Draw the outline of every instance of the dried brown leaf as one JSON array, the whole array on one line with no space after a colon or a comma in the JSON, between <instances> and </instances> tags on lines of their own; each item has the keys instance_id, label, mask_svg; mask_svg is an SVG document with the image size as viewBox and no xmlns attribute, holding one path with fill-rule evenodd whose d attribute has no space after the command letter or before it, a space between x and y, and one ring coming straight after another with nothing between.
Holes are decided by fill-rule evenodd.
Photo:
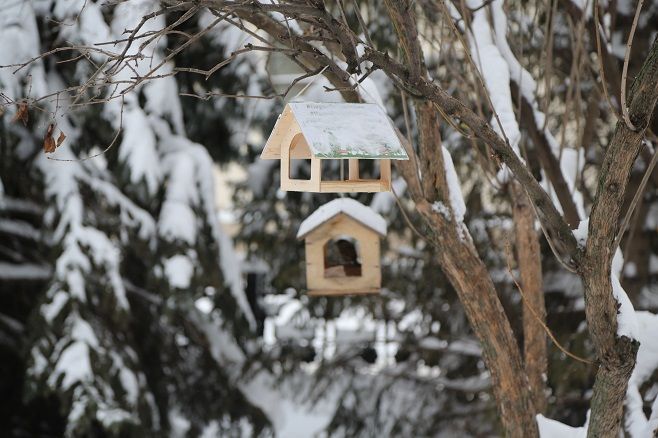
<instances>
[{"instance_id":1,"label":"dried brown leaf","mask_svg":"<svg viewBox=\"0 0 658 438\"><path fill-rule=\"evenodd\" d=\"M63 142L66 138L66 136L63 131L60 131L60 133L57 139L56 143L56 147L59 147Z\"/></svg>"},{"instance_id":2,"label":"dried brown leaf","mask_svg":"<svg viewBox=\"0 0 658 438\"><path fill-rule=\"evenodd\" d=\"M50 123L48 126L46 134L44 138L43 147L45 153L50 153L54 152L57 146L54 138L52 134L54 130L54 124Z\"/></svg>"},{"instance_id":3,"label":"dried brown leaf","mask_svg":"<svg viewBox=\"0 0 658 438\"><path fill-rule=\"evenodd\" d=\"M18 109L13 119L12 118L12 122L16 122L20 120L24 125L25 126L27 126L28 120L29 119L28 106L27 102L23 101L18 104Z\"/></svg>"}]
</instances>

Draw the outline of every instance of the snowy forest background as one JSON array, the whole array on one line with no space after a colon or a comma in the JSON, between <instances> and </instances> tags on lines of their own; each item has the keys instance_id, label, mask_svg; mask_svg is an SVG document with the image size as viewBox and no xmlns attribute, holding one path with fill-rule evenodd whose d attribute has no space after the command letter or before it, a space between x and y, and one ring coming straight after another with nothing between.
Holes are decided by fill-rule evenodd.
<instances>
[{"instance_id":1,"label":"snowy forest background","mask_svg":"<svg viewBox=\"0 0 658 438\"><path fill-rule=\"evenodd\" d=\"M294 238L301 220L337 195L280 192L277 162L257 158L287 99L337 102L343 99L322 76L303 77L284 52L250 50L234 55L248 44L262 43L252 33L201 8L190 13L173 8L142 23L142 32L174 27L177 31L127 47L125 37L148 15L163 8L159 1L7 0L0 2L0 308L0 434L4 436L310 436L317 431L339 436L489 436L502 434L483 354L456 294L437 263L440 249L425 237L401 178L394 179L394 192L353 196L385 217L390 229L383 246L381 295L337 298L305 297L303 245ZM596 42L588 33L593 2L556 0L548 2L504 2L514 54L534 78L550 78L534 84L552 152L566 178L578 219L585 219L596 193L595 176L602 160L602 147L617 122L597 73ZM644 437L657 428L658 302L658 172L652 171L622 243L623 263L614 268L635 310L641 352L626 399L625 428L630 437ZM517 287L509 177L479 168L475 141L464 135L465 126L441 123L441 140L455 164L466 208L464 221L493 281L521 345L523 303ZM546 422L543 430L583 437L597 365L573 359L548 338L544 416L574 428ZM543 236L539 245L547 325L564 350L593 361L595 354L586 329L582 281L559 264ZM476 82L437 1L417 1L426 23L427 66L449 90L491 118L482 89L463 85ZM377 69L357 86L362 100L382 105L400 130L411 139L418 137L410 99ZM372 42L395 57L400 49L380 0L326 2L329 9L342 12L353 29L359 29L358 3ZM607 60L621 70L635 11L635 1L600 1ZM658 2L646 1L639 17L628 77L635 76L658 32ZM651 133L633 168L625 206L629 205L653 156L656 139ZM538 159L533 134L519 130L519 143L534 175L553 193ZM465 3L474 16L503 8L502 0ZM134 57L125 69L108 62L106 51L120 52L124 47ZM61 132L65 137L52 155L42 151L51 123L56 143ZM239 174L230 187L217 183L217 172ZM112 82L98 85L98 69L112 72ZM271 14L300 34L312 30ZM513 104L531 84L522 82L511 97ZM231 199L228 210L219 211L216 198ZM224 59L231 60L208 76L202 75ZM134 82L156 68L156 79ZM522 67L509 61L507 77ZM545 48L551 47L552 63L546 63ZM201 35L182 49L190 34Z\"/></svg>"}]
</instances>

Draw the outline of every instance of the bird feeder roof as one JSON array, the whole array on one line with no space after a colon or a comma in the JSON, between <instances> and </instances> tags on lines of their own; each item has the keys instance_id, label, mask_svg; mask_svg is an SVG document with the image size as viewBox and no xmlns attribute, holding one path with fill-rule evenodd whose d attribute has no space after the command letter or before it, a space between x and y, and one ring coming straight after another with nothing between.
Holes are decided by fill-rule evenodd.
<instances>
[{"instance_id":1,"label":"bird feeder roof","mask_svg":"<svg viewBox=\"0 0 658 438\"><path fill-rule=\"evenodd\" d=\"M397 135L390 119L377 104L331 103L296 102L287 104L283 112L279 117L261 155L262 159L281 159L281 141L287 131L296 124L304 137L313 156L317 158L326 159L356 158L363 159L387 159L408 160L408 156Z\"/></svg>"},{"instance_id":2,"label":"bird feeder roof","mask_svg":"<svg viewBox=\"0 0 658 438\"><path fill-rule=\"evenodd\" d=\"M302 239L311 232L323 224L340 214L344 214L374 231L381 236L384 237L387 231L387 225L385 219L380 215L368 207L351 198L339 198L326 203L314 212L301 223L297 235L297 239Z\"/></svg>"}]
</instances>

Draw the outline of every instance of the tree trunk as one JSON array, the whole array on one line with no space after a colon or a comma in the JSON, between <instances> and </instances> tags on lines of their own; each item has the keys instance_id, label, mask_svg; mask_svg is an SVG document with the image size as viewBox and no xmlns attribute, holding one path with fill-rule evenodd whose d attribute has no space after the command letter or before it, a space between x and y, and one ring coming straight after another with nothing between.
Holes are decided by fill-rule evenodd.
<instances>
[{"instance_id":1,"label":"tree trunk","mask_svg":"<svg viewBox=\"0 0 658 438\"><path fill-rule=\"evenodd\" d=\"M545 385L545 378L547 374L547 352L546 335L542 325L546 320L546 313L542 283L542 272L538 234L535 228L535 216L529 200L518 183L512 183L511 190L518 265L520 273L523 296L522 312L523 316L523 332L524 364L531 390L533 400L537 413L544 413L546 408Z\"/></svg>"},{"instance_id":2,"label":"tree trunk","mask_svg":"<svg viewBox=\"0 0 658 438\"><path fill-rule=\"evenodd\" d=\"M632 86L628 103L630 119L636 129L632 129L622 120L618 121L615 132L606 152L600 173L596 197L590 218L587 243L580 270L584 285L586 312L590 335L595 346L600 364L595 381L588 437L612 437L617 435L623 410L623 403L629 378L633 370L639 343L625 336L619 336L617 314L619 304L613 294L611 278L611 264L615 249L614 244L624 197L633 164L642 146L642 141L658 97L658 40L656 40L647 59Z\"/></svg>"},{"instance_id":3,"label":"tree trunk","mask_svg":"<svg viewBox=\"0 0 658 438\"><path fill-rule=\"evenodd\" d=\"M491 373L492 385L505 435L509 437L528 437L539 436L535 416L536 410L533 403L528 381L522 362L520 352L511 328L486 267L476 252L468 236L461 237L455 230L455 223L448 223L441 214L433 211L429 203L421 201L417 204L417 208L430 225L440 246L439 261L444 272L456 290L471 326L482 345L484 362Z\"/></svg>"}]
</instances>

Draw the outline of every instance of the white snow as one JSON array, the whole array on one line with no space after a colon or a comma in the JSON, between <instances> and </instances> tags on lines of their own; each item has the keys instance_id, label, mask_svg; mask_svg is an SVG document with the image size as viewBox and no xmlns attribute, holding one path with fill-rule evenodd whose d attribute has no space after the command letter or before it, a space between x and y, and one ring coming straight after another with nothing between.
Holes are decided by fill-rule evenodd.
<instances>
[{"instance_id":1,"label":"white snow","mask_svg":"<svg viewBox=\"0 0 658 438\"><path fill-rule=\"evenodd\" d=\"M201 312L205 314L208 314L213 310L214 306L212 300L208 297L201 297L195 301L195 307Z\"/></svg>"},{"instance_id":2,"label":"white snow","mask_svg":"<svg viewBox=\"0 0 658 438\"><path fill-rule=\"evenodd\" d=\"M19 220L15 220L3 218L4 219L0 219L0 232L9 233L24 238L34 240L40 240L41 233L35 228L30 224L24 221ZM2 194L0 191L0 196ZM1 203L1 197L0 200Z\"/></svg>"},{"instance_id":3,"label":"white snow","mask_svg":"<svg viewBox=\"0 0 658 438\"><path fill-rule=\"evenodd\" d=\"M580 247L583 248L585 247L587 241L589 221L589 218L586 218L580 221L577 229L573 230L573 234Z\"/></svg>"},{"instance_id":4,"label":"white snow","mask_svg":"<svg viewBox=\"0 0 658 438\"><path fill-rule=\"evenodd\" d=\"M168 280L169 284L173 287L181 289L189 288L194 271L194 266L188 256L180 254L177 254L163 261L164 268L164 272Z\"/></svg>"},{"instance_id":5,"label":"white snow","mask_svg":"<svg viewBox=\"0 0 658 438\"><path fill-rule=\"evenodd\" d=\"M539 436L542 438L587 438L587 421L585 426L579 427L574 427L566 425L558 421L547 418L540 414L537 414L536 418L539 429Z\"/></svg>"},{"instance_id":6,"label":"white snow","mask_svg":"<svg viewBox=\"0 0 658 438\"><path fill-rule=\"evenodd\" d=\"M650 416L648 420L643 410L644 402L639 390L643 383L650 379L658 366L658 323L658 315L643 311L637 311L636 316L639 330L637 339L640 343L636 365L629 381L626 399L626 406L625 427L631 438L641 438L653 436L653 432L658 428L658 398L655 393Z\"/></svg>"},{"instance_id":7,"label":"white snow","mask_svg":"<svg viewBox=\"0 0 658 438\"><path fill-rule=\"evenodd\" d=\"M114 424L124 422L130 420L132 417L130 413L123 409L117 408L110 408L106 409L99 409L96 413L96 417L99 422L105 427L109 428Z\"/></svg>"},{"instance_id":8,"label":"white snow","mask_svg":"<svg viewBox=\"0 0 658 438\"><path fill-rule=\"evenodd\" d=\"M493 33L487 17L487 8L480 8L474 14L471 27L472 33L470 48L474 61L482 75L493 106L498 116L500 123L494 118L491 122L493 129L500 134L504 134L515 152L520 156L518 146L521 136L519 128L514 111L510 87L510 67L492 38ZM477 9L480 5L479 0L468 0L468 6Z\"/></svg>"},{"instance_id":9,"label":"white snow","mask_svg":"<svg viewBox=\"0 0 658 438\"><path fill-rule=\"evenodd\" d=\"M535 100L535 93L537 85L532 76L527 70L523 68L512 52L506 39L507 25L507 16L503 9L503 0L496 0L491 3L491 10L494 26L494 31L495 42L501 54L507 63L510 71L510 78L518 84L523 96L532 104Z\"/></svg>"},{"instance_id":10,"label":"white snow","mask_svg":"<svg viewBox=\"0 0 658 438\"><path fill-rule=\"evenodd\" d=\"M392 122L381 107L375 104L331 103L296 102L287 104L299 125L313 155L318 157L333 158L349 157L372 158L409 159L393 127ZM279 145L269 145L269 139L265 150ZM277 130L278 121L270 138Z\"/></svg>"},{"instance_id":11,"label":"white snow","mask_svg":"<svg viewBox=\"0 0 658 438\"><path fill-rule=\"evenodd\" d=\"M157 153L155 136L146 116L144 112L141 108L130 108L128 103L123 115L122 140L119 146L119 158L130 166L131 171L130 174L131 181L136 184L144 180L150 194L154 194L158 187L161 180L161 171L158 166L159 161Z\"/></svg>"},{"instance_id":12,"label":"white snow","mask_svg":"<svg viewBox=\"0 0 658 438\"><path fill-rule=\"evenodd\" d=\"M586 19L590 19L592 17L594 4L595 4L593 0L571 0L572 3L585 14Z\"/></svg>"},{"instance_id":13,"label":"white snow","mask_svg":"<svg viewBox=\"0 0 658 438\"><path fill-rule=\"evenodd\" d=\"M619 277L623 264L623 260L621 252L618 248L612 261L611 272L611 276L612 292L615 299L620 305L618 312L617 321L618 326L617 333L620 336L626 336L632 339L637 339L638 334L637 321L635 317L635 312L632 304L626 293L620 284ZM573 230L573 234L577 241L579 246L584 247L587 241L589 221L589 218L581 220L577 229Z\"/></svg>"},{"instance_id":14,"label":"white snow","mask_svg":"<svg viewBox=\"0 0 658 438\"><path fill-rule=\"evenodd\" d=\"M575 188L575 183L577 176L582 170L585 164L584 150L581 148L578 150L568 147L561 147L557 140L546 127L543 131L543 133L554 156L559 159L560 165L560 169L572 195L573 200L580 218L586 217L582 193ZM545 115L539 111L535 102L533 109L537 126L541 129L544 125ZM553 201L557 208L561 211L561 205L554 190L550 190ZM549 183L547 177L544 184L545 189Z\"/></svg>"},{"instance_id":15,"label":"white snow","mask_svg":"<svg viewBox=\"0 0 658 438\"><path fill-rule=\"evenodd\" d=\"M104 198L106 202L113 206L119 207L122 222L139 228L138 236L145 240L150 239L155 233L156 224L149 212L148 212L137 205L129 198L122 193L115 185L111 184L106 181L99 178L93 177L85 173L80 172L77 177Z\"/></svg>"},{"instance_id":16,"label":"white snow","mask_svg":"<svg viewBox=\"0 0 658 438\"><path fill-rule=\"evenodd\" d=\"M122 363L119 372L119 378L121 382L123 388L126 392L126 396L129 402L134 405L138 402L138 398L140 391L140 387L139 382L134 372L129 368Z\"/></svg>"},{"instance_id":17,"label":"white snow","mask_svg":"<svg viewBox=\"0 0 658 438\"><path fill-rule=\"evenodd\" d=\"M585 214L582 194L575 188L575 182L585 163L583 148L562 148L549 130L545 126L545 116L539 109L536 97L537 84L532 76L519 62L510 48L506 38L507 27L507 17L503 7L503 0L496 0L491 3L491 12L494 26L492 30L486 16L487 8L482 8L474 14L472 30L477 50L471 45L471 50L482 73L493 104L500 118L503 129L515 151L519 153L517 145L520 138L519 128L514 115L509 86L509 80L515 81L522 95L532 108L536 124L543 133L555 156L559 158L561 171L572 195L579 216L584 218ZM554 190L550 190L552 201L561 212L561 206ZM469 0L469 7L475 8L480 6L479 0ZM504 180L510 175L505 167L499 175ZM542 185L547 189L550 184L545 177ZM498 123L492 119L493 128L499 131ZM502 64L501 57L506 65Z\"/></svg>"},{"instance_id":18,"label":"white snow","mask_svg":"<svg viewBox=\"0 0 658 438\"><path fill-rule=\"evenodd\" d=\"M619 280L623 266L623 256L621 250L617 248L611 264L611 276L612 292L615 299L619 304L617 319L617 336L626 336L632 339L638 339L639 334L638 323L636 317L636 313L632 304L628 296L622 287Z\"/></svg>"},{"instance_id":19,"label":"white snow","mask_svg":"<svg viewBox=\"0 0 658 438\"><path fill-rule=\"evenodd\" d=\"M3 2L2 14L0 14L0 65L6 65L24 62L39 55L40 51L40 43L38 39L39 34L33 8L31 2L14 1L10 2ZM0 68L0 87L3 93L13 101L24 97L22 89L22 80L29 80L31 87L27 91L33 96L45 96L45 81L43 67L41 62L37 62L14 73L15 68ZM33 76L28 79L29 74Z\"/></svg>"},{"instance_id":20,"label":"white snow","mask_svg":"<svg viewBox=\"0 0 658 438\"><path fill-rule=\"evenodd\" d=\"M89 354L89 346L84 342L77 341L73 343L64 350L58 360L55 369L48 380L51 387L55 387L55 383L60 375L64 375L61 385L62 389L66 390L72 385L78 382L85 381L90 381L93 377Z\"/></svg>"},{"instance_id":21,"label":"white snow","mask_svg":"<svg viewBox=\"0 0 658 438\"><path fill-rule=\"evenodd\" d=\"M288 438L303 438L321 436L321 434L333 417L337 400L340 395L338 388L334 386L325 391L322 398L315 403L311 404L295 399L298 391L293 388L288 389L283 385L277 385L274 376L266 372L262 372L253 379L242 385L245 395L251 403L261 408L272 422L277 436ZM300 375L299 378L303 379L306 376Z\"/></svg>"},{"instance_id":22,"label":"white snow","mask_svg":"<svg viewBox=\"0 0 658 438\"><path fill-rule=\"evenodd\" d=\"M298 300L292 299L281 306L279 313L273 322L274 336L277 340L288 340L311 339L315 333L315 328L312 324L308 324L310 318L310 314L307 308Z\"/></svg>"},{"instance_id":23,"label":"white snow","mask_svg":"<svg viewBox=\"0 0 658 438\"><path fill-rule=\"evenodd\" d=\"M174 409L169 412L169 420L171 427L170 438L185 438L191 426L190 422L178 409Z\"/></svg>"},{"instance_id":24,"label":"white snow","mask_svg":"<svg viewBox=\"0 0 658 438\"><path fill-rule=\"evenodd\" d=\"M361 223L384 237L387 231L387 225L385 219L368 207L351 198L339 198L326 203L308 217L301 223L297 234L297 238L302 238L307 234L319 226L340 214L344 214Z\"/></svg>"},{"instance_id":25,"label":"white snow","mask_svg":"<svg viewBox=\"0 0 658 438\"><path fill-rule=\"evenodd\" d=\"M86 343L88 346L96 348L99 346L99 342L92 328L88 322L78 316L77 314L73 313L71 317L73 321L71 325L71 338L77 341Z\"/></svg>"},{"instance_id":26,"label":"white snow","mask_svg":"<svg viewBox=\"0 0 658 438\"><path fill-rule=\"evenodd\" d=\"M448 186L450 198L450 204L457 223L462 223L466 212L466 208L462 193L461 192L461 187L453 162L452 158L448 150L442 146L443 155L446 178Z\"/></svg>"}]
</instances>

